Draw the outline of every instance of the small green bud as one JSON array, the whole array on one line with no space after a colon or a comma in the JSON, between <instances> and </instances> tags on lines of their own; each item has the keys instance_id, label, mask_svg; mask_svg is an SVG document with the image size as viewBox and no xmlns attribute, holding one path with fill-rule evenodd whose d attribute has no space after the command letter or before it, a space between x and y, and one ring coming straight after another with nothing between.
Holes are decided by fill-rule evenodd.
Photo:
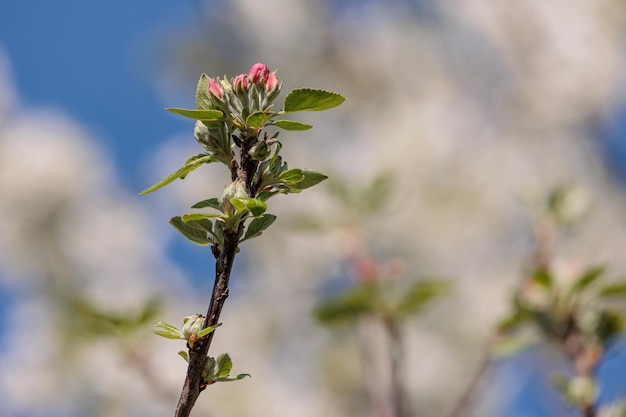
<instances>
[{"instance_id":1,"label":"small green bud","mask_svg":"<svg viewBox=\"0 0 626 417\"><path fill-rule=\"evenodd\" d=\"M568 384L566 393L569 400L575 405L584 407L595 402L597 395L597 388L595 383L590 377L584 376L575 376Z\"/></svg>"},{"instance_id":2,"label":"small green bud","mask_svg":"<svg viewBox=\"0 0 626 417\"><path fill-rule=\"evenodd\" d=\"M195 315L191 316L188 316L183 319L183 325L181 329L184 337L188 342L190 348L193 348L194 343L198 340L198 333L204 329L206 321L205 317L201 315Z\"/></svg>"},{"instance_id":3,"label":"small green bud","mask_svg":"<svg viewBox=\"0 0 626 417\"><path fill-rule=\"evenodd\" d=\"M225 187L220 197L220 201L222 202L222 207L223 211L227 216L231 216L235 214L235 209L232 205L230 201L231 198L241 198L248 197L245 186L244 182L238 179Z\"/></svg>"},{"instance_id":4,"label":"small green bud","mask_svg":"<svg viewBox=\"0 0 626 417\"><path fill-rule=\"evenodd\" d=\"M268 158L271 154L271 149L265 141L260 141L254 145L249 151L250 156L255 160L262 161Z\"/></svg>"}]
</instances>

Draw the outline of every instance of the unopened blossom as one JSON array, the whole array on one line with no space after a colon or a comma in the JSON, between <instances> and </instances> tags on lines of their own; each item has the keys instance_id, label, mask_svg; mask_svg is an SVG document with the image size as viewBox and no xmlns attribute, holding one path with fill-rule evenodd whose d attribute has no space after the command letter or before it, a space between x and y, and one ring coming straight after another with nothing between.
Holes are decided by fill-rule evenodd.
<instances>
[{"instance_id":1,"label":"unopened blossom","mask_svg":"<svg viewBox=\"0 0 626 417\"><path fill-rule=\"evenodd\" d=\"M265 82L270 74L270 69L265 64L261 63L255 63L251 68L248 75L252 83L256 83Z\"/></svg>"},{"instance_id":2,"label":"unopened blossom","mask_svg":"<svg viewBox=\"0 0 626 417\"><path fill-rule=\"evenodd\" d=\"M236 94L238 94L246 92L249 88L249 78L247 74L239 74L234 78L233 83L233 89Z\"/></svg>"},{"instance_id":3,"label":"unopened blossom","mask_svg":"<svg viewBox=\"0 0 626 417\"><path fill-rule=\"evenodd\" d=\"M224 93L222 88L213 78L209 78L209 95L214 98L223 99L224 95Z\"/></svg>"}]
</instances>

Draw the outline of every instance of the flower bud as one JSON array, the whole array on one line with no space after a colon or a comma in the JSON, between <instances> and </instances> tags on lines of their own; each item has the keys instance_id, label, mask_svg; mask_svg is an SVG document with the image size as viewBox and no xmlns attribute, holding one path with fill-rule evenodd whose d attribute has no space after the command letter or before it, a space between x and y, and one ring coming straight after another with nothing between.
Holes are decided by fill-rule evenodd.
<instances>
[{"instance_id":1,"label":"flower bud","mask_svg":"<svg viewBox=\"0 0 626 417\"><path fill-rule=\"evenodd\" d=\"M201 144L208 144L210 135L208 127L198 120L195 125L194 130L194 136L197 141Z\"/></svg>"},{"instance_id":2,"label":"flower bud","mask_svg":"<svg viewBox=\"0 0 626 417\"><path fill-rule=\"evenodd\" d=\"M208 92L210 97L216 98L220 100L222 100L224 96L224 93L222 88L215 79L211 78L209 80L209 90Z\"/></svg>"},{"instance_id":3,"label":"flower bud","mask_svg":"<svg viewBox=\"0 0 626 417\"><path fill-rule=\"evenodd\" d=\"M251 68L248 75L251 82L256 84L262 82L266 81L270 73L269 68L265 64L261 63L255 63Z\"/></svg>"},{"instance_id":4,"label":"flower bud","mask_svg":"<svg viewBox=\"0 0 626 417\"><path fill-rule=\"evenodd\" d=\"M249 79L247 74L239 74L234 78L233 83L233 89L236 95L237 94L242 94L247 92L249 88Z\"/></svg>"},{"instance_id":5,"label":"flower bud","mask_svg":"<svg viewBox=\"0 0 626 417\"><path fill-rule=\"evenodd\" d=\"M230 216L234 214L235 210L230 201L231 198L237 198L248 197L246 190L245 185L243 181L238 179L233 182L225 187L220 197L220 201L222 202L222 209L225 214Z\"/></svg>"},{"instance_id":6,"label":"flower bud","mask_svg":"<svg viewBox=\"0 0 626 417\"><path fill-rule=\"evenodd\" d=\"M181 329L184 337L188 342L190 348L193 348L194 343L198 340L197 333L204 329L206 321L205 317L201 315L194 315L192 316L188 316L183 319L183 325Z\"/></svg>"},{"instance_id":7,"label":"flower bud","mask_svg":"<svg viewBox=\"0 0 626 417\"><path fill-rule=\"evenodd\" d=\"M278 86L279 82L275 73L273 72L271 73L270 73L265 81L265 84L266 92L270 93L275 90Z\"/></svg>"}]
</instances>

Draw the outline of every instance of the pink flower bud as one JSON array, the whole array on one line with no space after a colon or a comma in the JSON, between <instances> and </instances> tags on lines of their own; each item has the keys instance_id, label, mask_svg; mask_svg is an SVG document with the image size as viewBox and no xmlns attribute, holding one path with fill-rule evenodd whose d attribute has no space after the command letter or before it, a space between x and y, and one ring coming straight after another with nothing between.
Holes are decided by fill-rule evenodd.
<instances>
[{"instance_id":1,"label":"pink flower bud","mask_svg":"<svg viewBox=\"0 0 626 417\"><path fill-rule=\"evenodd\" d=\"M278 86L279 82L275 73L270 73L267 77L265 81L265 86L266 90L268 93L274 91Z\"/></svg>"},{"instance_id":2,"label":"pink flower bud","mask_svg":"<svg viewBox=\"0 0 626 417\"><path fill-rule=\"evenodd\" d=\"M253 84L254 83L265 82L270 73L270 69L266 65L262 63L255 63L251 68L248 75Z\"/></svg>"},{"instance_id":3,"label":"pink flower bud","mask_svg":"<svg viewBox=\"0 0 626 417\"><path fill-rule=\"evenodd\" d=\"M247 74L239 74L234 78L233 83L233 89L237 94L245 92L249 89L249 79Z\"/></svg>"},{"instance_id":4,"label":"pink flower bud","mask_svg":"<svg viewBox=\"0 0 626 417\"><path fill-rule=\"evenodd\" d=\"M209 81L209 95L214 98L223 99L224 94L223 90L217 82L212 78L210 78Z\"/></svg>"},{"instance_id":5,"label":"pink flower bud","mask_svg":"<svg viewBox=\"0 0 626 417\"><path fill-rule=\"evenodd\" d=\"M372 282L376 280L378 276L378 272L379 267L377 263L374 259L367 257L356 259L353 265L356 277L358 281L363 282Z\"/></svg>"}]
</instances>

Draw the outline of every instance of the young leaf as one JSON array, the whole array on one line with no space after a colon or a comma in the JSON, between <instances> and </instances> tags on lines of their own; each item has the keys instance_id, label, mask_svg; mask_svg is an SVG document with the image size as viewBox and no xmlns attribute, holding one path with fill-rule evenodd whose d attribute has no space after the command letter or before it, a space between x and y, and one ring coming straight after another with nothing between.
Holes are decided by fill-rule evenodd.
<instances>
[{"instance_id":1,"label":"young leaf","mask_svg":"<svg viewBox=\"0 0 626 417\"><path fill-rule=\"evenodd\" d=\"M246 377L251 377L251 375L249 374L239 374L235 377L217 377L212 379L212 381L219 382L230 382L240 380Z\"/></svg>"},{"instance_id":2,"label":"young leaf","mask_svg":"<svg viewBox=\"0 0 626 417\"><path fill-rule=\"evenodd\" d=\"M448 283L439 281L418 281L408 289L398 306L398 312L405 315L417 313L430 302L448 292L450 286Z\"/></svg>"},{"instance_id":3,"label":"young leaf","mask_svg":"<svg viewBox=\"0 0 626 417\"><path fill-rule=\"evenodd\" d=\"M172 339L184 339L182 332L177 328L158 319L153 325L158 329L153 329L152 332L160 336Z\"/></svg>"},{"instance_id":4,"label":"young leaf","mask_svg":"<svg viewBox=\"0 0 626 417\"><path fill-rule=\"evenodd\" d=\"M207 327L203 329L197 333L197 337L200 338L205 336L212 332L217 328L221 326L221 323L219 323L212 326Z\"/></svg>"},{"instance_id":5,"label":"young leaf","mask_svg":"<svg viewBox=\"0 0 626 417\"><path fill-rule=\"evenodd\" d=\"M241 212L247 209L253 217L259 216L265 212L267 208L267 204L263 201L258 199L246 197L235 197L230 199L231 204L235 207L238 212Z\"/></svg>"},{"instance_id":6,"label":"young leaf","mask_svg":"<svg viewBox=\"0 0 626 417\"><path fill-rule=\"evenodd\" d=\"M272 125L289 131L302 131L312 129L313 125L300 122L292 120L277 120L272 123Z\"/></svg>"},{"instance_id":7,"label":"young leaf","mask_svg":"<svg viewBox=\"0 0 626 417\"><path fill-rule=\"evenodd\" d=\"M179 178L184 179L189 173L197 168L203 164L217 161L212 156L204 154L197 154L188 159L183 166L176 171L160 181L154 185L142 191L140 194L144 195L152 192L165 186Z\"/></svg>"},{"instance_id":8,"label":"young leaf","mask_svg":"<svg viewBox=\"0 0 626 417\"><path fill-rule=\"evenodd\" d=\"M232 368L232 362L230 356L226 353L222 353L217 358L217 377L228 377Z\"/></svg>"},{"instance_id":9,"label":"young leaf","mask_svg":"<svg viewBox=\"0 0 626 417\"><path fill-rule=\"evenodd\" d=\"M202 246L206 246L213 242L208 236L208 234L188 225L184 222L180 216L177 216L170 219L169 223L175 228L187 239L193 243Z\"/></svg>"},{"instance_id":10,"label":"young leaf","mask_svg":"<svg viewBox=\"0 0 626 417\"><path fill-rule=\"evenodd\" d=\"M295 188L299 190L303 190L314 186L328 178L327 176L317 171L312 170L308 169L300 169L301 174L303 175L303 179L291 187Z\"/></svg>"},{"instance_id":11,"label":"young leaf","mask_svg":"<svg viewBox=\"0 0 626 417\"><path fill-rule=\"evenodd\" d=\"M203 218L195 220L189 220L184 218L184 216L183 215L183 220L187 225L192 227L200 231L211 233L213 232L213 225L211 221L207 218Z\"/></svg>"},{"instance_id":12,"label":"young leaf","mask_svg":"<svg viewBox=\"0 0 626 417\"><path fill-rule=\"evenodd\" d=\"M219 110L209 109L202 109L198 110L194 109L170 108L164 109L175 114L183 116L191 119L203 121L216 121L222 119L223 115L223 112Z\"/></svg>"},{"instance_id":13,"label":"young leaf","mask_svg":"<svg viewBox=\"0 0 626 417\"><path fill-rule=\"evenodd\" d=\"M378 296L375 285L363 284L356 286L344 293L334 298L322 302L315 310L315 316L321 323L329 324L345 322L349 322L355 319L360 315L370 313L374 311Z\"/></svg>"},{"instance_id":14,"label":"young leaf","mask_svg":"<svg viewBox=\"0 0 626 417\"><path fill-rule=\"evenodd\" d=\"M201 76L197 85L196 94L196 105L197 109L203 109L201 110L211 109L212 103L208 93L209 91L209 78L207 74L203 73Z\"/></svg>"},{"instance_id":15,"label":"young leaf","mask_svg":"<svg viewBox=\"0 0 626 417\"><path fill-rule=\"evenodd\" d=\"M196 209L197 209L209 207L214 208L221 211L221 206L220 201L216 198L211 198L199 202L190 207Z\"/></svg>"},{"instance_id":16,"label":"young leaf","mask_svg":"<svg viewBox=\"0 0 626 417\"><path fill-rule=\"evenodd\" d=\"M597 280L603 274L605 270L605 266L600 265L592 267L586 270L584 274L578 278L576 282L572 286L571 293L577 293L583 290L589 286Z\"/></svg>"},{"instance_id":17,"label":"young leaf","mask_svg":"<svg viewBox=\"0 0 626 417\"><path fill-rule=\"evenodd\" d=\"M247 117L245 122L248 127L259 128L264 126L267 121L277 114L270 112L254 112Z\"/></svg>"},{"instance_id":18,"label":"young leaf","mask_svg":"<svg viewBox=\"0 0 626 417\"><path fill-rule=\"evenodd\" d=\"M599 292L599 296L605 298L621 298L626 297L626 283L618 283L609 285L603 288Z\"/></svg>"},{"instance_id":19,"label":"young leaf","mask_svg":"<svg viewBox=\"0 0 626 417\"><path fill-rule=\"evenodd\" d=\"M188 352L186 351L179 351L178 354L180 356L187 362L189 362Z\"/></svg>"},{"instance_id":20,"label":"young leaf","mask_svg":"<svg viewBox=\"0 0 626 417\"><path fill-rule=\"evenodd\" d=\"M182 216L182 221L186 223L192 221L196 221L209 218L217 218L223 216L223 214L221 213L187 213Z\"/></svg>"},{"instance_id":21,"label":"young leaf","mask_svg":"<svg viewBox=\"0 0 626 417\"><path fill-rule=\"evenodd\" d=\"M304 174L302 173L302 169L296 168L292 168L294 169L289 169L283 172L279 175L278 179L285 183L286 185L293 186L303 180L304 180Z\"/></svg>"},{"instance_id":22,"label":"young leaf","mask_svg":"<svg viewBox=\"0 0 626 417\"><path fill-rule=\"evenodd\" d=\"M253 219L247 227L246 232L244 236L241 240L241 242L261 235L263 231L267 229L275 220L276 216L269 214L265 214Z\"/></svg>"},{"instance_id":23,"label":"young leaf","mask_svg":"<svg viewBox=\"0 0 626 417\"><path fill-rule=\"evenodd\" d=\"M340 94L319 89L303 88L299 88L292 91L286 96L284 104L284 113L291 113L301 111L320 111L332 108L337 106L344 102L345 98Z\"/></svg>"}]
</instances>

